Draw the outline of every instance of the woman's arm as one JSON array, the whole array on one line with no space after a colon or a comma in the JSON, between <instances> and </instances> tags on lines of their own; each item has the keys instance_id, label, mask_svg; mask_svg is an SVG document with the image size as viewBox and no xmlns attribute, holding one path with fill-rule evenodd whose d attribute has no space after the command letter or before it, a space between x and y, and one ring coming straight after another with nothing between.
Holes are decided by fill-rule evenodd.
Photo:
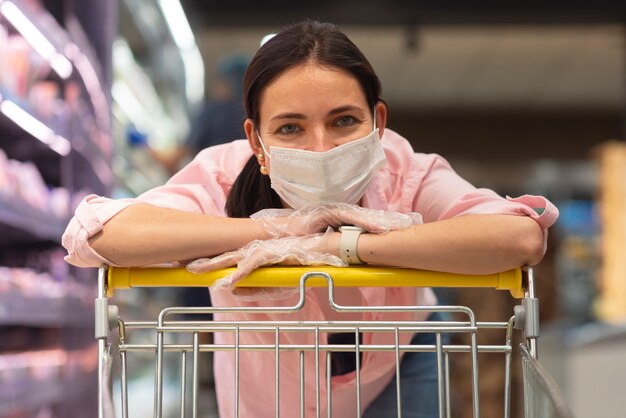
<instances>
[{"instance_id":1,"label":"woman's arm","mask_svg":"<svg viewBox=\"0 0 626 418\"><path fill-rule=\"evenodd\" d=\"M272 237L250 219L227 218L187 212L159 207L141 203L136 203L127 207L108 221L101 230L88 240L90 247L100 255L114 264L122 266L141 266L160 263L189 260L201 257L212 256L239 248L256 239L267 239Z\"/></svg>"},{"instance_id":2,"label":"woman's arm","mask_svg":"<svg viewBox=\"0 0 626 418\"><path fill-rule=\"evenodd\" d=\"M540 261L544 251L544 234L542 228L534 219L524 216L492 214L488 215L468 215L441 221L418 225L402 230L395 230L385 234L366 233L361 235L358 241L357 250L360 260L372 265L400 267L465 274L490 274L525 265L533 265ZM186 267L191 271L199 273L237 265L238 269L227 278L235 283L256 268L276 263L299 264L330 264L341 263L339 256L340 232L330 233L277 238L265 241L256 241L243 248L212 259L204 258L196 260ZM309 260L305 254L315 254Z\"/></svg>"},{"instance_id":3,"label":"woman's arm","mask_svg":"<svg viewBox=\"0 0 626 418\"><path fill-rule=\"evenodd\" d=\"M244 140L209 148L199 153L194 160L175 175L164 185L156 187L133 199L112 199L95 195L86 196L78 206L63 235L62 241L69 254L65 258L67 262L80 267L93 267L105 264L128 266L142 266L151 264L186 260L213 255L238 248L255 239L262 239L271 237L249 219L229 219L225 217L224 207L232 182L252 153Z\"/></svg>"},{"instance_id":4,"label":"woman's arm","mask_svg":"<svg viewBox=\"0 0 626 418\"><path fill-rule=\"evenodd\" d=\"M489 274L525 265L534 265L540 261L544 252L544 237L542 229L536 221L526 216L487 214L483 215L468 215L414 226L408 229L390 232L384 235L362 234L358 242L358 256L364 262L369 264L401 267L469 274Z\"/></svg>"}]
</instances>

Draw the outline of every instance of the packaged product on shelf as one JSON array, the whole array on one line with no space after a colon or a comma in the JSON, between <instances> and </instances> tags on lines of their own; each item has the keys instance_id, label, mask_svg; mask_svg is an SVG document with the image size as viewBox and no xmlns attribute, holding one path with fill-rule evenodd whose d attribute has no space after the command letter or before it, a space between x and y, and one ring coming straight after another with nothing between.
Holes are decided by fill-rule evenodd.
<instances>
[{"instance_id":1,"label":"packaged product on shelf","mask_svg":"<svg viewBox=\"0 0 626 418\"><path fill-rule=\"evenodd\" d=\"M25 99L33 83L46 77L50 70L49 64L30 46L22 36L18 35L9 35L6 40L6 44L2 61L4 66L3 71L3 95L18 102L20 102Z\"/></svg>"},{"instance_id":2,"label":"packaged product on shelf","mask_svg":"<svg viewBox=\"0 0 626 418\"><path fill-rule=\"evenodd\" d=\"M70 275L69 265L64 261L65 252L57 248L54 249L49 251L44 252L40 257L41 258L40 263L46 266L46 270L54 280L59 281L67 280Z\"/></svg>"},{"instance_id":3,"label":"packaged product on shelf","mask_svg":"<svg viewBox=\"0 0 626 418\"><path fill-rule=\"evenodd\" d=\"M5 294L7 294L11 289L12 284L10 280L10 270L8 267L4 267L0 266L0 295Z\"/></svg>"},{"instance_id":4,"label":"packaged product on shelf","mask_svg":"<svg viewBox=\"0 0 626 418\"><path fill-rule=\"evenodd\" d=\"M3 53L1 77L2 84L1 86L3 95L9 98L18 97L22 97L26 92L26 83L29 67L28 56L31 52L31 48L25 40L19 35L6 36L5 47Z\"/></svg>"},{"instance_id":5,"label":"packaged product on shelf","mask_svg":"<svg viewBox=\"0 0 626 418\"><path fill-rule=\"evenodd\" d=\"M7 57L8 31L0 24L0 57ZM5 59L0 59L0 94L2 94L6 83L5 79L8 75L8 70L7 65Z\"/></svg>"},{"instance_id":6,"label":"packaged product on shelf","mask_svg":"<svg viewBox=\"0 0 626 418\"><path fill-rule=\"evenodd\" d=\"M65 105L59 96L59 86L56 82L50 81L36 81L32 86L28 94L28 103L34 114L38 119L50 128L57 133L61 132L64 127L62 122L61 113Z\"/></svg>"},{"instance_id":7,"label":"packaged product on shelf","mask_svg":"<svg viewBox=\"0 0 626 418\"><path fill-rule=\"evenodd\" d=\"M31 298L40 298L53 299L65 297L67 290L57 282L53 280L47 273L38 273L32 270L24 268L14 268L10 270L10 279L16 290L18 290L20 296Z\"/></svg>"},{"instance_id":8,"label":"packaged product on shelf","mask_svg":"<svg viewBox=\"0 0 626 418\"><path fill-rule=\"evenodd\" d=\"M15 188L11 178L8 173L8 159L4 150L0 149L0 194L10 194Z\"/></svg>"},{"instance_id":9,"label":"packaged product on shelf","mask_svg":"<svg viewBox=\"0 0 626 418\"><path fill-rule=\"evenodd\" d=\"M63 100L59 109L59 115L62 120L63 130L58 132L72 142L74 148L79 149L87 134L91 129L91 125L95 124L91 115L87 104L83 98L81 88L78 82L70 80L66 82L63 88Z\"/></svg>"},{"instance_id":10,"label":"packaged product on shelf","mask_svg":"<svg viewBox=\"0 0 626 418\"><path fill-rule=\"evenodd\" d=\"M94 373L97 368L97 347L93 345L82 349L66 350L59 348L51 348L15 353L0 353L0 401L5 401L2 405L3 417L8 418L23 418L27 417L42 418L56 416L46 408L50 405L55 405L67 392L68 388L63 384L81 382L84 376ZM79 387L71 387L71 393L81 393L83 389ZM30 402L14 402L17 400L30 400Z\"/></svg>"},{"instance_id":11,"label":"packaged product on shelf","mask_svg":"<svg viewBox=\"0 0 626 418\"><path fill-rule=\"evenodd\" d=\"M72 200L68 189L61 187L48 188L39 171L35 165L31 162L25 162L8 159L3 151L0 149L0 193L10 198L19 199L34 207L46 212L50 213L59 219L66 219L70 213Z\"/></svg>"},{"instance_id":12,"label":"packaged product on shelf","mask_svg":"<svg viewBox=\"0 0 626 418\"><path fill-rule=\"evenodd\" d=\"M24 162L13 160L8 160L9 173L14 179L16 187L15 191L18 197L22 199L32 206L47 212L49 199L48 194L48 190L44 181L38 169L33 163L28 161Z\"/></svg>"},{"instance_id":13,"label":"packaged product on shelf","mask_svg":"<svg viewBox=\"0 0 626 418\"><path fill-rule=\"evenodd\" d=\"M58 379L62 377L62 367L66 364L67 358L66 351L59 349L46 350L0 355L0 371L8 377L5 381L13 383L13 388L7 387L2 389L9 391L20 390L15 378L19 374L25 382L35 383L35 381L48 380L52 383L54 379ZM29 387L27 383L24 387Z\"/></svg>"},{"instance_id":14,"label":"packaged product on shelf","mask_svg":"<svg viewBox=\"0 0 626 418\"><path fill-rule=\"evenodd\" d=\"M53 276L48 272L38 272L28 268L16 268L0 267L0 300L2 300L3 320L6 324L7 320L17 325L40 325L89 323L94 307L93 289L90 284L80 283L70 276L61 279ZM4 345L0 344L0 353Z\"/></svg>"},{"instance_id":15,"label":"packaged product on shelf","mask_svg":"<svg viewBox=\"0 0 626 418\"><path fill-rule=\"evenodd\" d=\"M29 8L30 10L40 12L44 12L45 8L41 0L21 0L21 3L25 6Z\"/></svg>"},{"instance_id":16,"label":"packaged product on shelf","mask_svg":"<svg viewBox=\"0 0 626 418\"><path fill-rule=\"evenodd\" d=\"M61 187L49 189L49 207L52 212L57 218L62 219L67 219L70 213L70 193L68 189Z\"/></svg>"}]
</instances>

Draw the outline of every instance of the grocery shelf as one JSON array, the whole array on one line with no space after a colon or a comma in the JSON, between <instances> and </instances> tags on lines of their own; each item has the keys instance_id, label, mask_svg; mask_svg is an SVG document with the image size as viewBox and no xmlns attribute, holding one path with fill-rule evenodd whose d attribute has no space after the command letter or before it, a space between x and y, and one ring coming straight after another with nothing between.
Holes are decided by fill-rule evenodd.
<instances>
[{"instance_id":1,"label":"grocery shelf","mask_svg":"<svg viewBox=\"0 0 626 418\"><path fill-rule=\"evenodd\" d=\"M47 405L58 403L64 399L65 388L52 380L41 383L27 383L21 382L17 379L13 379L12 385L13 390L8 390L4 389L0 398L0 416L10 415L16 413L35 411Z\"/></svg>"},{"instance_id":2,"label":"grocery shelf","mask_svg":"<svg viewBox=\"0 0 626 418\"><path fill-rule=\"evenodd\" d=\"M48 125L45 121L40 120L34 111L30 109L29 104L18 100L14 100L8 95L3 96L0 91L0 127L10 131L16 134L21 138L26 137L32 140L36 140L47 149L61 156L66 156L73 150L81 154L86 158L99 158L106 159L109 152L102 148L93 137L85 139L82 135L72 141L64 137L52 127ZM88 126L81 126L85 132L89 131Z\"/></svg>"},{"instance_id":3,"label":"grocery shelf","mask_svg":"<svg viewBox=\"0 0 626 418\"><path fill-rule=\"evenodd\" d=\"M54 20L32 10L23 1L17 0L6 0L0 2L0 12L5 18L49 64L52 69L61 77L65 79L71 76L72 72L72 65L68 59L62 53L64 45L68 42L67 35L58 26Z\"/></svg>"},{"instance_id":4,"label":"grocery shelf","mask_svg":"<svg viewBox=\"0 0 626 418\"><path fill-rule=\"evenodd\" d=\"M59 327L92 326L94 311L93 293L92 288L80 283L70 275L64 272L62 277L57 273L40 272L31 268L0 267L0 325L8 325L46 327Z\"/></svg>"},{"instance_id":5,"label":"grocery shelf","mask_svg":"<svg viewBox=\"0 0 626 418\"><path fill-rule=\"evenodd\" d=\"M84 161L83 166L92 171L93 177L97 178L101 185L111 184L113 177L113 173L107 161L106 153L92 140L85 140L81 138L80 143L72 143L67 139L59 135L50 127L29 112L26 106L7 99L0 95L0 130L7 132L18 138L14 143L7 143L4 148L10 155L17 154L14 158L23 159L30 155L35 159L55 165L57 170L61 170L62 159L70 154L80 156ZM53 177L60 177L60 173Z\"/></svg>"},{"instance_id":6,"label":"grocery shelf","mask_svg":"<svg viewBox=\"0 0 626 418\"><path fill-rule=\"evenodd\" d=\"M66 155L70 152L71 146L68 140L56 134L53 129L49 127L32 115L30 111L25 108L26 106L4 97L0 93L0 112L3 116L3 125L13 124L21 129L23 133L29 136L33 139L36 139L50 149L60 155Z\"/></svg>"},{"instance_id":7,"label":"grocery shelf","mask_svg":"<svg viewBox=\"0 0 626 418\"><path fill-rule=\"evenodd\" d=\"M99 73L91 58L74 41L68 31L59 25L49 13L34 9L26 2L22 0L2 0L0 4L0 13L18 33L20 33L31 46L46 61L50 67L61 79L66 80L76 76L81 78L88 92L96 120L103 131L108 130L109 121L108 105L101 82ZM78 25L72 25L75 29ZM72 19L68 19L69 24Z\"/></svg>"},{"instance_id":8,"label":"grocery shelf","mask_svg":"<svg viewBox=\"0 0 626 418\"><path fill-rule=\"evenodd\" d=\"M108 97L110 87L95 53L93 28L101 16L86 17L82 12L86 5L58 1L0 0L0 34L8 45L0 54L0 63L8 62L3 54L10 47L22 53L25 68L3 66L3 81L0 85L0 139L4 156L0 181L0 247L4 266L0 266L0 326L3 330L3 343L0 349L0 417L51 417L78 418L97 408L96 390L98 362L97 345L93 339L94 295L93 272L68 267L63 260L64 252L60 244L73 205L87 193L107 194L115 178L109 164L113 154ZM114 11L114 6L101 6L99 10Z\"/></svg>"},{"instance_id":9,"label":"grocery shelf","mask_svg":"<svg viewBox=\"0 0 626 418\"><path fill-rule=\"evenodd\" d=\"M2 232L0 239L0 245L8 240L10 242L12 237L10 232L5 232L15 229L19 229L38 240L48 240L60 243L62 234L67 224L66 220L59 219L52 214L32 206L26 202L16 197L0 193L0 232Z\"/></svg>"},{"instance_id":10,"label":"grocery shelf","mask_svg":"<svg viewBox=\"0 0 626 418\"><path fill-rule=\"evenodd\" d=\"M16 136L23 137L25 133L44 144L51 150L64 157L74 151L89 161L95 161L97 166L93 171L103 184L110 184L114 175L108 167L112 151L110 138L99 137L110 131L109 105L100 79L101 75L90 54L89 47L85 45L86 51L78 47L84 42L79 25L69 18L72 34L62 27L47 12L34 9L28 2L21 0L0 0L0 14L48 64L56 74L56 79L52 73L47 79L55 79L60 86L67 82L75 83L80 80L85 89L88 98L79 114L73 114L71 124L75 130L78 127L82 132L73 139L70 133L65 134L39 117L25 100L13 97L9 91L0 91L0 129L15 132L15 127L6 126L8 121L22 129Z\"/></svg>"},{"instance_id":11,"label":"grocery shelf","mask_svg":"<svg viewBox=\"0 0 626 418\"><path fill-rule=\"evenodd\" d=\"M91 385L85 383L92 380L97 367L97 351L93 346L79 350L68 351L61 349L53 349L25 352L0 354L0 416L34 416L28 413L46 406L61 403L67 400L69 395L73 398L85 395L85 390L92 390ZM67 384L71 378L71 388Z\"/></svg>"},{"instance_id":12,"label":"grocery shelf","mask_svg":"<svg viewBox=\"0 0 626 418\"><path fill-rule=\"evenodd\" d=\"M80 326L87 327L93 326L94 308L83 301L72 296L58 297L48 297L44 295L32 296L27 296L17 292L12 292L8 294L2 294L2 301L0 301L0 325L50 327L76 327Z\"/></svg>"}]
</instances>

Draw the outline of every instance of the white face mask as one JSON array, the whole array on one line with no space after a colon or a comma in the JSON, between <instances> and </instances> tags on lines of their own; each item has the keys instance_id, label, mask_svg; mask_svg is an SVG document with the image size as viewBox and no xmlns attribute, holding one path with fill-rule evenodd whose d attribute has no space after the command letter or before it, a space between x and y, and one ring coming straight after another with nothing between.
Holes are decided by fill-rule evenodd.
<instances>
[{"instance_id":1,"label":"white face mask","mask_svg":"<svg viewBox=\"0 0 626 418\"><path fill-rule=\"evenodd\" d=\"M375 128L368 136L344 144L325 152L318 152L270 146L271 154L266 151L263 141L259 136L265 154L271 158L270 178L272 187L282 199L294 209L298 209L312 203L333 202L357 203L364 194L370 182L378 170L386 165L387 161L380 139L379 130Z\"/></svg>"}]
</instances>

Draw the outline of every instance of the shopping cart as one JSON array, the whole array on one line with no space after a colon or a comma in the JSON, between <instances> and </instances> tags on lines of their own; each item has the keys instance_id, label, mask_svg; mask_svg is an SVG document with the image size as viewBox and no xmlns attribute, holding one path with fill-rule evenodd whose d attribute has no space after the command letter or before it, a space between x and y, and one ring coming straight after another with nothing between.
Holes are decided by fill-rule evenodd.
<instances>
[{"instance_id":1,"label":"shopping cart","mask_svg":"<svg viewBox=\"0 0 626 418\"><path fill-rule=\"evenodd\" d=\"M373 267L275 267L259 268L239 283L240 287L296 287L299 291L299 300L294 306L168 307L162 310L155 321L130 321L119 319L117 306L109 304L109 299L116 290L138 287L208 287L216 280L230 273L231 269L197 275L182 269L102 267L99 271L99 289L96 301L96 336L98 340L100 361L99 418L107 418L113 414L111 403L110 356L111 348L120 352L120 398L118 409L123 418L129 417L129 375L128 356L132 353L148 354L154 362L153 417L174 416L164 408L165 355L176 354L179 372L176 399L176 414L183 418L191 410L191 417L207 416L198 408L199 390L199 365L203 352L232 351L235 357L233 398L235 418L239 416L239 383L240 373L239 356L246 351L269 351L275 367L275 400L275 417L279 416L280 361L282 353L297 352L300 356L300 411L291 411L286 415L305 417L304 353L315 353L315 417L332 416L330 357L333 352L353 352L356 360L356 410L361 411L359 354L369 351L386 351L395 354L396 375L399 371L401 352L418 351L434 352L437 356L439 418L453 416L450 383L450 357L460 352L471 357L471 386L473 418L481 417L479 389L478 353L490 353L501 358L504 369L504 394L502 417L511 417L511 359L514 353L512 344L514 329L522 330L524 339L520 351L524 375L524 414L526 418L571 418L555 384L537 360L537 338L539 333L538 300L534 293L533 272L531 268L517 269L491 275L463 275L406 269ZM479 322L470 308L463 306L343 306L335 300L335 288L352 286L365 287L417 287L492 288L509 291L513 297L521 300L510 319L503 322ZM328 303L335 311L348 313L377 312L450 312L447 320L391 322L369 321L290 321L288 316L304 307L306 288L328 286ZM322 344L320 334L340 331L355 333L390 333L395 335L395 344L368 345L355 338L353 344ZM283 314L285 319L262 322L230 320L211 321L194 319L194 315L218 312L234 314L248 312ZM400 344L398 336L402 332L427 332L436 334L436 343L431 345ZM273 333L275 344L240 344L240 335L252 332ZM315 337L313 344L289 345L280 340L281 334L291 332L308 333ZM488 329L500 329L504 335L502 345L478 345L478 335ZM200 336L219 332L234 333L234 344L217 344ZM454 344L446 342L442 336L465 334L469 344ZM397 379L397 410L389 415L401 417L401 380ZM150 341L132 342L133 332L147 332L152 335ZM319 373L318 358L326 355L327 373ZM111 344L113 328L118 328L118 344ZM326 400L319 397L321 385L326 385ZM188 335L188 339L181 343L181 335Z\"/></svg>"}]
</instances>

